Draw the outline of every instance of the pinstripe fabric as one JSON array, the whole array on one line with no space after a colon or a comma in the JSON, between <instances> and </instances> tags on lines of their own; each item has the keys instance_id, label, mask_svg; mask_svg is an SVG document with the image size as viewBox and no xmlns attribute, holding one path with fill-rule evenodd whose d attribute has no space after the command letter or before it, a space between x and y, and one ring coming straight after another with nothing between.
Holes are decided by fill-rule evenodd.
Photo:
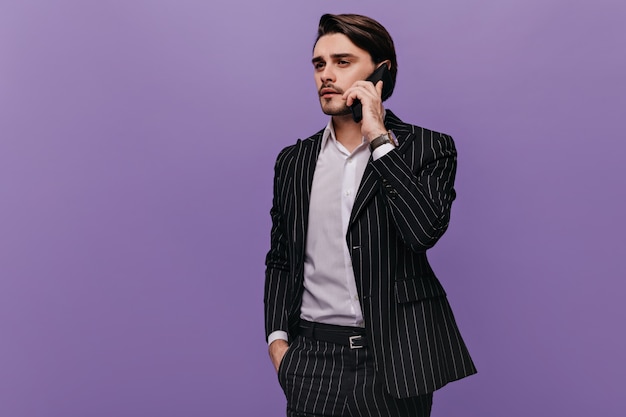
<instances>
[{"instance_id":1,"label":"pinstripe fabric","mask_svg":"<svg viewBox=\"0 0 626 417\"><path fill-rule=\"evenodd\" d=\"M364 417L430 417L432 394L402 399L393 398L384 388L375 372L372 354L367 348L351 350L348 347L301 337L297 337L290 346L279 368L278 378L288 400L287 409L287 417L320 416Z\"/></svg>"},{"instance_id":2,"label":"pinstripe fabric","mask_svg":"<svg viewBox=\"0 0 626 417\"><path fill-rule=\"evenodd\" d=\"M476 373L475 368L459 332L443 288L429 265L425 252L436 243L448 226L451 204L455 197L453 185L456 168L456 151L451 136L403 123L388 109L384 125L396 133L400 146L383 157L368 163L354 203L346 238L350 252L367 333L378 374L386 390L395 397L402 398L430 393L449 382ZM278 330L287 331L293 340L297 328L303 283L303 263L311 185L322 136L320 132L281 151L275 166L274 193L271 214L272 219L271 246L266 258L265 307L266 333Z\"/></svg>"}]
</instances>

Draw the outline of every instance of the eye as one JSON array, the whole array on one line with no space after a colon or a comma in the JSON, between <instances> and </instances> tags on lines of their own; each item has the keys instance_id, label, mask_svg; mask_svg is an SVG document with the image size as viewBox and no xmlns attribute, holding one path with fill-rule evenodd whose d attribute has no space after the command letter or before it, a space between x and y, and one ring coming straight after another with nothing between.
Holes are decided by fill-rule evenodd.
<instances>
[{"instance_id":1,"label":"eye","mask_svg":"<svg viewBox=\"0 0 626 417\"><path fill-rule=\"evenodd\" d=\"M319 70L323 68L325 64L324 62L316 62L314 65L314 69Z\"/></svg>"},{"instance_id":2,"label":"eye","mask_svg":"<svg viewBox=\"0 0 626 417\"><path fill-rule=\"evenodd\" d=\"M350 62L346 60L339 60L338 63L340 66L346 66L350 64Z\"/></svg>"}]
</instances>

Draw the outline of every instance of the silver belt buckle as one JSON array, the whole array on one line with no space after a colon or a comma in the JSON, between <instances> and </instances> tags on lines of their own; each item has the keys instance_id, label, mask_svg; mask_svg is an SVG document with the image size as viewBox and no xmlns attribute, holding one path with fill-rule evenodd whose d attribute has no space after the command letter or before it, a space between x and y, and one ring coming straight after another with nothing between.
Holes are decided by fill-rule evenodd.
<instances>
[{"instance_id":1,"label":"silver belt buckle","mask_svg":"<svg viewBox=\"0 0 626 417\"><path fill-rule=\"evenodd\" d=\"M349 339L349 345L350 349L359 349L365 347L361 344L358 343L362 341L362 337L361 335L358 335L354 336L350 336Z\"/></svg>"}]
</instances>

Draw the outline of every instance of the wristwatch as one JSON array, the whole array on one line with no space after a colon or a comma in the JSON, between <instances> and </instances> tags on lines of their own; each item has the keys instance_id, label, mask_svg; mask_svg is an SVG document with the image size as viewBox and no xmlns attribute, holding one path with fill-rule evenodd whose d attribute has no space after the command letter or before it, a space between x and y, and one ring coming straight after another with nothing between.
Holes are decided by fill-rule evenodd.
<instances>
[{"instance_id":1,"label":"wristwatch","mask_svg":"<svg viewBox=\"0 0 626 417\"><path fill-rule=\"evenodd\" d=\"M370 142L370 148L372 152L373 150L384 144L389 143L396 147L398 146L398 142L395 136L391 130L389 130L389 131L377 137Z\"/></svg>"}]
</instances>

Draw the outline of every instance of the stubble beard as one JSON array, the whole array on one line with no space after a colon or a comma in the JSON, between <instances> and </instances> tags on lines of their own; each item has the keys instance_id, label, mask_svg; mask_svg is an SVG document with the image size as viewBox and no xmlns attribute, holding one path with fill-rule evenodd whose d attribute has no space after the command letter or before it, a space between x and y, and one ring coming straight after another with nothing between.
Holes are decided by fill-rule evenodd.
<instances>
[{"instance_id":1,"label":"stubble beard","mask_svg":"<svg viewBox=\"0 0 626 417\"><path fill-rule=\"evenodd\" d=\"M332 99L328 99L320 98L320 102L323 113L330 116L343 116L351 114L351 109L344 103L337 105L331 103Z\"/></svg>"},{"instance_id":2,"label":"stubble beard","mask_svg":"<svg viewBox=\"0 0 626 417\"><path fill-rule=\"evenodd\" d=\"M341 100L340 96L344 94L343 89L335 86L331 83L327 83L320 86L318 93L320 94L320 103L323 113L327 115L334 116L343 116L351 114L351 110L346 104L346 100ZM324 88L330 88L334 90L339 96L332 97L327 99L322 97L321 93Z\"/></svg>"}]
</instances>

